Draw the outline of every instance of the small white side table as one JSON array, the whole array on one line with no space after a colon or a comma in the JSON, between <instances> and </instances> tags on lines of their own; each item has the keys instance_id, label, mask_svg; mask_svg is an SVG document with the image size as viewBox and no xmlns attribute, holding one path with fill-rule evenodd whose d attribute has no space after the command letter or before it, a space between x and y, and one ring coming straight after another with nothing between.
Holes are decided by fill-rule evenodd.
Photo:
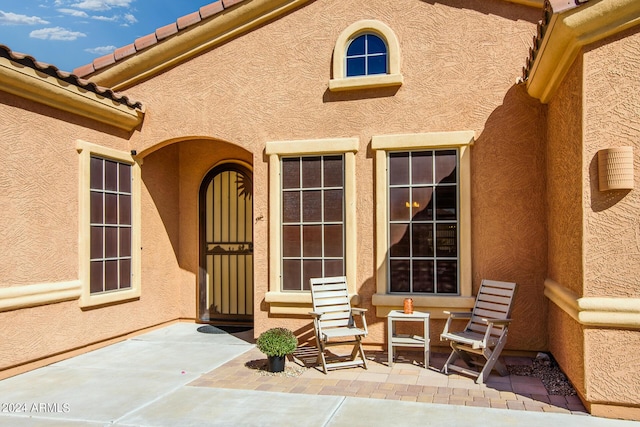
<instances>
[{"instance_id":1,"label":"small white side table","mask_svg":"<svg viewBox=\"0 0 640 427\"><path fill-rule=\"evenodd\" d=\"M395 355L395 347L420 347L424 349L424 364L425 368L429 368L429 353L430 349L429 326L429 322L430 314L422 312L415 311L411 314L405 314L403 310L393 310L387 315L388 331L388 366L392 368ZM395 322L399 321L423 322L424 328L423 336L403 334L396 334L396 327Z\"/></svg>"}]
</instances>

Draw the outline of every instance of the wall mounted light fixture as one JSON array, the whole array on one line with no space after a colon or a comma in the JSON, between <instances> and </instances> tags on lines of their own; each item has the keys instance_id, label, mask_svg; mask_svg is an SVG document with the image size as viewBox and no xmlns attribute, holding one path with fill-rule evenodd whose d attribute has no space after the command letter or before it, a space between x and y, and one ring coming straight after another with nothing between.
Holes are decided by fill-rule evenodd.
<instances>
[{"instance_id":1,"label":"wall mounted light fixture","mask_svg":"<svg viewBox=\"0 0 640 427\"><path fill-rule=\"evenodd\" d=\"M598 165L599 191L617 190L634 189L634 183L633 147L625 146L623 147L616 147L605 149L598 151Z\"/></svg>"}]
</instances>

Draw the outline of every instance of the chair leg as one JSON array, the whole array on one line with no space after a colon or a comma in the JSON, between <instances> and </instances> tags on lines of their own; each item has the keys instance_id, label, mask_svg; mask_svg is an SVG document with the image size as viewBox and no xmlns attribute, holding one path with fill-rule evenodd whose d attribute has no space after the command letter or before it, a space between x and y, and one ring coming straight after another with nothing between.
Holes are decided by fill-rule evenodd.
<instances>
[{"instance_id":1,"label":"chair leg","mask_svg":"<svg viewBox=\"0 0 640 427\"><path fill-rule=\"evenodd\" d=\"M364 369L368 369L366 358L363 349L360 336L357 340L358 342L356 346L354 346L354 349L352 353L352 360L356 359L358 353L359 353Z\"/></svg>"},{"instance_id":2,"label":"chair leg","mask_svg":"<svg viewBox=\"0 0 640 427\"><path fill-rule=\"evenodd\" d=\"M492 349L486 349L483 351L483 355L487 360L475 383L481 384L485 382L494 368L498 371L501 376L505 376L509 374L505 365L501 363L498 359L506 343L506 332L500 338L496 346Z\"/></svg>"},{"instance_id":3,"label":"chair leg","mask_svg":"<svg viewBox=\"0 0 640 427\"><path fill-rule=\"evenodd\" d=\"M324 343L316 333L316 339L317 347L318 351L317 364L322 365L322 367L324 374L328 373L326 364L325 353L324 355L325 350Z\"/></svg>"},{"instance_id":4,"label":"chair leg","mask_svg":"<svg viewBox=\"0 0 640 427\"><path fill-rule=\"evenodd\" d=\"M452 346L452 351L441 370L442 373L449 374L448 370L448 366L452 364L457 360L460 358L459 352L454 348Z\"/></svg>"}]
</instances>

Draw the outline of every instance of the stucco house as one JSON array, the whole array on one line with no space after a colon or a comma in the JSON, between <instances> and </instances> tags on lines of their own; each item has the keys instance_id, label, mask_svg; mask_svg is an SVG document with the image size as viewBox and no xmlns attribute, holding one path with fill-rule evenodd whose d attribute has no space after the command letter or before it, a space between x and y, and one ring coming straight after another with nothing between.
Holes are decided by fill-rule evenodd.
<instances>
[{"instance_id":1,"label":"stucco house","mask_svg":"<svg viewBox=\"0 0 640 427\"><path fill-rule=\"evenodd\" d=\"M507 352L550 351L571 380L591 414L640 420L640 161L640 0L314 0L218 0L69 74L0 45L0 325L0 379L175 321L253 324L255 336L269 327L287 325L303 338L311 337L309 277L347 275L353 304L368 309L368 347L386 344L385 315L411 295L416 309L431 312L432 347L438 347L446 310L470 310L482 278L516 282L518 286Z\"/></svg>"}]
</instances>

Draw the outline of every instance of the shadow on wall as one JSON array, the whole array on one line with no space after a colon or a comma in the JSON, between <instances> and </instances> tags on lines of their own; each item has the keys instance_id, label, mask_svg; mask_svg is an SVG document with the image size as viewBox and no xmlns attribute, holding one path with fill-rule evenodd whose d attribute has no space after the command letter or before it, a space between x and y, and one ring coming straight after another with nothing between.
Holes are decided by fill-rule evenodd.
<instances>
[{"instance_id":1,"label":"shadow on wall","mask_svg":"<svg viewBox=\"0 0 640 427\"><path fill-rule=\"evenodd\" d=\"M473 292L477 293L480 282L485 278L519 283L513 312L513 322L508 347L536 351L547 349L547 306L544 294L544 283L547 273L546 166L546 106L527 94L524 85L511 87L504 96L503 103L490 114L471 151L471 185Z\"/></svg>"}]
</instances>

